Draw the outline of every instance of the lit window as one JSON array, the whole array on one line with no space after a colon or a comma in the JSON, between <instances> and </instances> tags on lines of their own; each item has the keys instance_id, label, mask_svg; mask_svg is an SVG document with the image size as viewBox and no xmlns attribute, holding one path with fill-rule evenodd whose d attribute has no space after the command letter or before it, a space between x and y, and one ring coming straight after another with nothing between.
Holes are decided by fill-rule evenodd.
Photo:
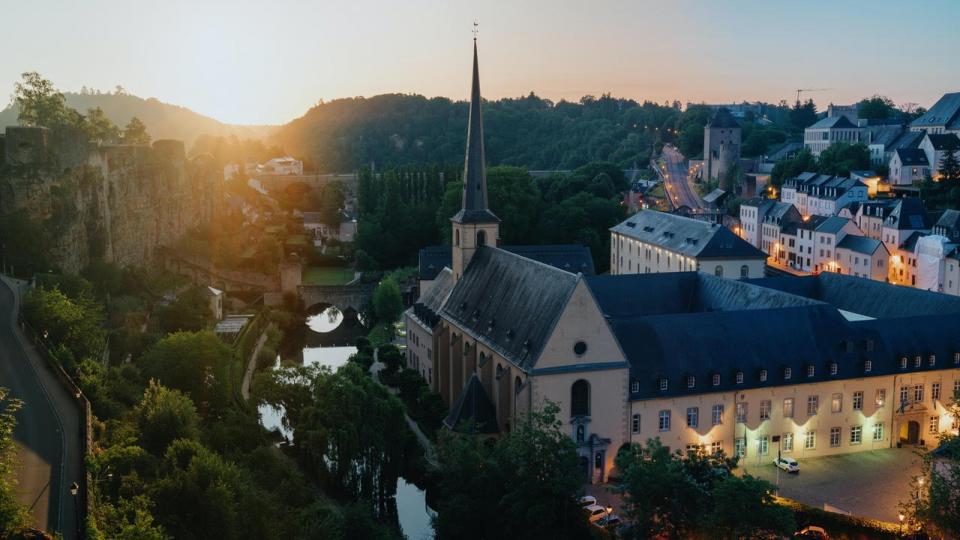
<instances>
[{"instance_id":1,"label":"lit window","mask_svg":"<svg viewBox=\"0 0 960 540\"><path fill-rule=\"evenodd\" d=\"M807 410L807 416L813 416L817 414L818 410L819 399L817 395L813 395L808 397Z\"/></svg>"},{"instance_id":2,"label":"lit window","mask_svg":"<svg viewBox=\"0 0 960 540\"><path fill-rule=\"evenodd\" d=\"M863 391L857 391L853 393L852 406L854 410L862 410L863 400Z\"/></svg>"},{"instance_id":3,"label":"lit window","mask_svg":"<svg viewBox=\"0 0 960 540\"><path fill-rule=\"evenodd\" d=\"M737 384L742 384L744 379L743 372L741 371L737 371L736 374L735 379Z\"/></svg>"},{"instance_id":4,"label":"lit window","mask_svg":"<svg viewBox=\"0 0 960 540\"><path fill-rule=\"evenodd\" d=\"M791 452L793 449L793 433L784 433L781 439L781 448L783 452Z\"/></svg>"},{"instance_id":5,"label":"lit window","mask_svg":"<svg viewBox=\"0 0 960 540\"><path fill-rule=\"evenodd\" d=\"M931 386L931 398L935 401L940 399L940 390L941 386L939 382L934 382Z\"/></svg>"},{"instance_id":6,"label":"lit window","mask_svg":"<svg viewBox=\"0 0 960 540\"><path fill-rule=\"evenodd\" d=\"M794 398L785 398L783 401L783 418L793 418L794 414Z\"/></svg>"},{"instance_id":7,"label":"lit window","mask_svg":"<svg viewBox=\"0 0 960 540\"><path fill-rule=\"evenodd\" d=\"M659 387L661 391L666 391L668 387L668 380L665 378L660 378L659 383Z\"/></svg>"},{"instance_id":8,"label":"lit window","mask_svg":"<svg viewBox=\"0 0 960 540\"><path fill-rule=\"evenodd\" d=\"M713 386L719 386L720 384L720 375L718 374L713 374L712 378L712 382Z\"/></svg>"},{"instance_id":9,"label":"lit window","mask_svg":"<svg viewBox=\"0 0 960 540\"><path fill-rule=\"evenodd\" d=\"M710 448L710 452L715 455L720 453L721 451L722 453L722 441L715 441L711 443Z\"/></svg>"},{"instance_id":10,"label":"lit window","mask_svg":"<svg viewBox=\"0 0 960 540\"><path fill-rule=\"evenodd\" d=\"M872 361L870 360L866 360L864 364L864 371L867 372L871 372L872 370Z\"/></svg>"},{"instance_id":11,"label":"lit window","mask_svg":"<svg viewBox=\"0 0 960 540\"><path fill-rule=\"evenodd\" d=\"M924 384L915 384L914 387L914 402L922 402L923 400L924 388Z\"/></svg>"},{"instance_id":12,"label":"lit window","mask_svg":"<svg viewBox=\"0 0 960 540\"><path fill-rule=\"evenodd\" d=\"M721 404L717 404L712 407L712 425L718 425L722 424L722 419L724 410L724 406Z\"/></svg>"},{"instance_id":13,"label":"lit window","mask_svg":"<svg viewBox=\"0 0 960 540\"><path fill-rule=\"evenodd\" d=\"M840 445L840 427L832 427L830 430L830 446L835 447Z\"/></svg>"},{"instance_id":14,"label":"lit window","mask_svg":"<svg viewBox=\"0 0 960 540\"><path fill-rule=\"evenodd\" d=\"M770 414L772 406L770 400L762 400L760 403L760 420L766 420L770 418Z\"/></svg>"},{"instance_id":15,"label":"lit window","mask_svg":"<svg viewBox=\"0 0 960 540\"><path fill-rule=\"evenodd\" d=\"M739 423L745 423L747 419L748 409L747 403L743 402L738 402L736 405L736 421Z\"/></svg>"},{"instance_id":16,"label":"lit window","mask_svg":"<svg viewBox=\"0 0 960 540\"><path fill-rule=\"evenodd\" d=\"M935 434L939 432L939 416L930 416L929 421L929 431L931 434Z\"/></svg>"},{"instance_id":17,"label":"lit window","mask_svg":"<svg viewBox=\"0 0 960 540\"><path fill-rule=\"evenodd\" d=\"M836 413L841 412L842 408L842 393L833 393L831 401L831 412Z\"/></svg>"},{"instance_id":18,"label":"lit window","mask_svg":"<svg viewBox=\"0 0 960 540\"><path fill-rule=\"evenodd\" d=\"M850 430L850 444L860 444L862 441L862 426L852 426Z\"/></svg>"},{"instance_id":19,"label":"lit window","mask_svg":"<svg viewBox=\"0 0 960 540\"><path fill-rule=\"evenodd\" d=\"M816 446L816 431L809 431L805 433L804 448L807 449L814 449Z\"/></svg>"},{"instance_id":20,"label":"lit window","mask_svg":"<svg viewBox=\"0 0 960 540\"><path fill-rule=\"evenodd\" d=\"M670 431L671 413L668 409L660 411L658 416L659 422L658 427L660 432Z\"/></svg>"},{"instance_id":21,"label":"lit window","mask_svg":"<svg viewBox=\"0 0 960 540\"><path fill-rule=\"evenodd\" d=\"M909 402L909 386L901 386L900 391L900 402L901 406Z\"/></svg>"},{"instance_id":22,"label":"lit window","mask_svg":"<svg viewBox=\"0 0 960 540\"><path fill-rule=\"evenodd\" d=\"M691 407L687 409L686 416L687 423L688 427L694 428L698 428L699 411L698 407Z\"/></svg>"},{"instance_id":23,"label":"lit window","mask_svg":"<svg viewBox=\"0 0 960 540\"><path fill-rule=\"evenodd\" d=\"M883 440L884 436L884 422L879 422L874 425L873 438L874 441L879 441Z\"/></svg>"},{"instance_id":24,"label":"lit window","mask_svg":"<svg viewBox=\"0 0 960 540\"><path fill-rule=\"evenodd\" d=\"M759 374L759 378L761 382L766 382L767 380L767 371L766 369L762 369Z\"/></svg>"}]
</instances>

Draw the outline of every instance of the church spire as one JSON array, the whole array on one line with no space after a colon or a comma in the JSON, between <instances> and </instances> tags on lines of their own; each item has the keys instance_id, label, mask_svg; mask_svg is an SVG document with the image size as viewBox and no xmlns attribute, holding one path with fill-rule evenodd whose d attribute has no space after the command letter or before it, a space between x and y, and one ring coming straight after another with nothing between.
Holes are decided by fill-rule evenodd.
<instances>
[{"instance_id":1,"label":"church spire","mask_svg":"<svg viewBox=\"0 0 960 540\"><path fill-rule=\"evenodd\" d=\"M476 37L474 36L473 67L471 97L469 113L466 151L463 180L464 186L461 211L451 219L463 223L499 222L498 218L489 210L488 206L483 135L480 86Z\"/></svg>"}]
</instances>

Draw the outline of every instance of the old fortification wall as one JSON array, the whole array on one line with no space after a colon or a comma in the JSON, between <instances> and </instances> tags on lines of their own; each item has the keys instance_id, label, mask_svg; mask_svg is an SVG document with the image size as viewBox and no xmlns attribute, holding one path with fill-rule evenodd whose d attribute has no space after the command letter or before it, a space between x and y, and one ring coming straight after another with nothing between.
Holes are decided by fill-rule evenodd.
<instances>
[{"instance_id":1,"label":"old fortification wall","mask_svg":"<svg viewBox=\"0 0 960 540\"><path fill-rule=\"evenodd\" d=\"M4 157L0 170L0 212L23 210L43 225L50 236L54 259L63 271L78 272L93 258L102 258L122 266L147 264L155 260L158 247L172 244L190 229L213 220L222 201L222 171L211 159L200 157L187 161L182 141L157 140L151 145L97 145L88 143L81 133L35 127L7 127L2 146Z\"/></svg>"}]
</instances>

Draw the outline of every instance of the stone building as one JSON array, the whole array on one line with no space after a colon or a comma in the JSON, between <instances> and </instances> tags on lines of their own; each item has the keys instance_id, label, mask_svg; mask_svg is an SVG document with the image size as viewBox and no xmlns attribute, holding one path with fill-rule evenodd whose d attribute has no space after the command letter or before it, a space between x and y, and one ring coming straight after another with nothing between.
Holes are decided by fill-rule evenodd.
<instances>
[{"instance_id":1,"label":"stone building","mask_svg":"<svg viewBox=\"0 0 960 540\"><path fill-rule=\"evenodd\" d=\"M804 144L815 157L819 157L821 153L832 145L840 142L854 144L861 142L861 136L862 128L850 121L846 116L838 115L820 120L804 130Z\"/></svg>"},{"instance_id":2,"label":"stone building","mask_svg":"<svg viewBox=\"0 0 960 540\"><path fill-rule=\"evenodd\" d=\"M703 154L704 170L708 179L720 181L720 187L729 192L734 186L729 183L730 175L734 173L740 161L741 129L739 125L727 108L722 107L717 109L710 121L704 126L704 147Z\"/></svg>"}]
</instances>

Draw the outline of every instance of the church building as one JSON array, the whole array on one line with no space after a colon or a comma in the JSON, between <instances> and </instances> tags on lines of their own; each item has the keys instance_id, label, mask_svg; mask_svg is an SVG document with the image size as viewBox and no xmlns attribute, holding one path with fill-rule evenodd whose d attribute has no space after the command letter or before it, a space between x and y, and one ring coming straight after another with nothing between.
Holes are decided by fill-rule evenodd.
<instances>
[{"instance_id":1,"label":"church building","mask_svg":"<svg viewBox=\"0 0 960 540\"><path fill-rule=\"evenodd\" d=\"M778 452L802 458L932 441L938 432L958 428L945 407L960 384L960 299L843 275L736 280L696 271L595 276L539 261L499 246L500 219L488 208L484 158L479 78L475 45L462 209L452 217L451 265L438 271L414 307L404 314L408 330L408 367L417 367L451 409L445 426L492 436L510 431L527 413L550 401L560 405L559 419L577 445L584 481L605 482L613 471L615 454L622 445L658 437L670 448L726 452L762 464Z\"/></svg>"}]
</instances>

